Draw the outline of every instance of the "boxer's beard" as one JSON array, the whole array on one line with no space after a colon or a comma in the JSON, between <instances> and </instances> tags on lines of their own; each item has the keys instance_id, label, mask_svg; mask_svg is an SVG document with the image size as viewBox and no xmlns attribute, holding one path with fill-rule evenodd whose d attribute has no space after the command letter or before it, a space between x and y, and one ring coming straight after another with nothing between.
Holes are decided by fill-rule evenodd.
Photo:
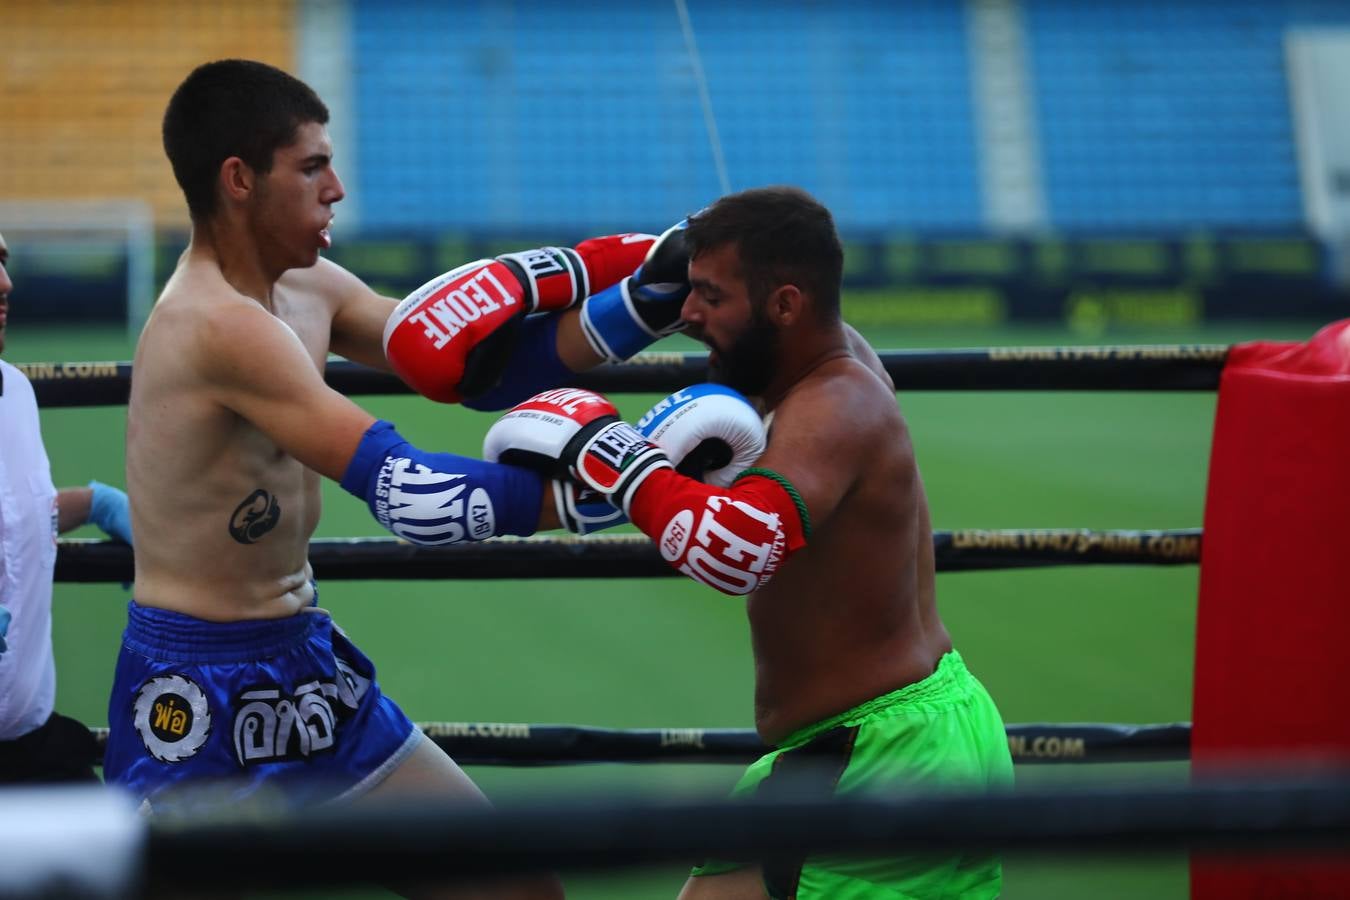
<instances>
[{"instance_id":1,"label":"boxer's beard","mask_svg":"<svg viewBox=\"0 0 1350 900\"><path fill-rule=\"evenodd\" d=\"M711 379L735 389L748 396L760 396L765 392L774 374L780 340L779 332L764 313L762 307L754 307L749 325L725 351L718 347L710 372Z\"/></svg>"}]
</instances>

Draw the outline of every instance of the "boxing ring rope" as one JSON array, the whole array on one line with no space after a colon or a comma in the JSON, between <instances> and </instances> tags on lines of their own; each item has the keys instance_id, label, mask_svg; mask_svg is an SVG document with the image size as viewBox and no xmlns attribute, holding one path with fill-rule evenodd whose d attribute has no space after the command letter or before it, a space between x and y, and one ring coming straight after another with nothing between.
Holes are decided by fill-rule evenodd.
<instances>
[{"instance_id":1,"label":"boxing ring rope","mask_svg":"<svg viewBox=\"0 0 1350 900\"><path fill-rule=\"evenodd\" d=\"M589 726L483 722L420 722L423 732L460 764L522 767L590 763L673 763L746 764L771 750L753 730L685 728L609 729ZM1190 753L1190 722L1131 725L1098 723L1012 724L1006 726L1010 752L1015 763L1028 764L1147 762L1188 760ZM91 728L101 760L108 738L108 728Z\"/></svg>"},{"instance_id":2,"label":"boxing ring rope","mask_svg":"<svg viewBox=\"0 0 1350 900\"><path fill-rule=\"evenodd\" d=\"M1225 344L1076 347L1013 347L962 349L885 351L878 354L898 390L1215 391L1229 347ZM132 368L129 362L34 362L16 364L32 383L40 408L126 404ZM606 393L669 393L707 379L706 353L643 353L625 364L605 365L573 377L572 385ZM348 396L410 393L410 389L394 376L347 361L328 362L324 375L329 385Z\"/></svg>"},{"instance_id":3,"label":"boxing ring rope","mask_svg":"<svg viewBox=\"0 0 1350 900\"><path fill-rule=\"evenodd\" d=\"M660 557L648 537L633 535L507 538L437 547L420 546L389 538L320 539L311 542L309 558L318 579L457 579L492 578L643 577L678 575ZM422 729L451 756L463 764L538 765L585 762L749 762L768 750L753 731L724 729L604 729L585 726L447 722L422 724ZM1040 530L966 530L934 533L937 570L946 572L1077 564L1187 564L1199 561L1201 530L1095 531L1084 529L1044 529ZM1015 761L1027 763L1188 760L1190 723L1163 725L1075 724L1008 725L1009 747ZM62 581L127 581L133 574L132 548L117 542L93 540L61 540L55 578ZM108 729L92 729L102 753Z\"/></svg>"},{"instance_id":4,"label":"boxing ring rope","mask_svg":"<svg viewBox=\"0 0 1350 900\"><path fill-rule=\"evenodd\" d=\"M1164 850L1189 847L1260 848L1296 843L1343 847L1350 839L1350 778L1248 781L1173 787L1025 791L1006 794L924 794L890 797L662 803L605 800L567 807L466 810L440 807L312 810L289 820L151 828L147 857L157 877L181 885L209 859L249 859L250 866L226 866L240 879L269 870L297 872L283 881L298 886L300 879L332 877L324 872L376 880L396 871L400 879L524 870L628 866L707 857L740 858L808 852L884 853L949 852L976 849Z\"/></svg>"},{"instance_id":5,"label":"boxing ring rope","mask_svg":"<svg viewBox=\"0 0 1350 900\"><path fill-rule=\"evenodd\" d=\"M791 797L677 802L600 798L565 806L474 808L400 798L396 803L324 806L287 813L250 804L228 805L207 819L167 814L145 820L120 793L96 788L9 790L6 809L27 825L0 844L0 893L36 895L59 884L81 896L128 896L143 886L162 891L345 887L395 878L401 883L538 870L609 869L704 858L753 859L814 853L885 854L889 853L1052 850L1109 851L1243 850L1248 857L1275 849L1311 847L1343 853L1350 842L1350 776L1341 770L1309 775L1215 780L1186 785L1131 785L970 793L962 792ZM52 816L83 807L84 816Z\"/></svg>"},{"instance_id":6,"label":"boxing ring rope","mask_svg":"<svg viewBox=\"0 0 1350 900\"><path fill-rule=\"evenodd\" d=\"M434 546L415 545L395 538L320 538L310 542L309 557L317 579L362 580L618 578L673 577L681 576L662 559L650 539L637 533L620 535L501 537L479 542ZM1096 531L1085 529L967 529L933 533L937 572L954 572L1090 564L1184 565L1199 562L1201 529ZM61 582L127 582L133 578L133 548L119 542L87 539L60 539L54 577Z\"/></svg>"},{"instance_id":7,"label":"boxing ring rope","mask_svg":"<svg viewBox=\"0 0 1350 900\"><path fill-rule=\"evenodd\" d=\"M314 540L310 546L310 560L319 579L415 579L637 577L678 575L661 558L648 538L641 535L505 538L439 547L418 546L390 538ZM584 726L489 723L426 723L421 727L454 758L465 764L538 765L584 762L732 762L752 760L768 750L753 731L721 729L604 729ZM1161 531L1092 531L1084 529L970 530L934 533L938 572L1075 564L1187 564L1199 561L1200 529ZM1016 762L1135 762L1189 759L1189 723L1165 725L1061 724L1009 725L1009 747ZM55 578L64 581L126 581L133 573L132 547L110 541L62 540L59 547ZM102 751L107 729L93 729Z\"/></svg>"}]
</instances>

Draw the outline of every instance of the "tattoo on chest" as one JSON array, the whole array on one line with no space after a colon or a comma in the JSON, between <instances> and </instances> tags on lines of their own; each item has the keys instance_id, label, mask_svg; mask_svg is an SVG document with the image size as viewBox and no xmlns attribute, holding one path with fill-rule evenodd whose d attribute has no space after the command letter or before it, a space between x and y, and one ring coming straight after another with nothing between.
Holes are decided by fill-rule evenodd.
<instances>
[{"instance_id":1,"label":"tattoo on chest","mask_svg":"<svg viewBox=\"0 0 1350 900\"><path fill-rule=\"evenodd\" d=\"M252 493L234 510L229 523L229 532L232 538L242 544L251 544L256 542L276 526L280 518L280 509L276 497L261 488Z\"/></svg>"}]
</instances>

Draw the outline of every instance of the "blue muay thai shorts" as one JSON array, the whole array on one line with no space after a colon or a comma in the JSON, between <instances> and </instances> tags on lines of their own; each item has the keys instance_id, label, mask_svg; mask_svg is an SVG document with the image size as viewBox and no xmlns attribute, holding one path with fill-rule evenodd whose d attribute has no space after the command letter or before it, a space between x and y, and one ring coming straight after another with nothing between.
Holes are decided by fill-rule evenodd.
<instances>
[{"instance_id":1,"label":"blue muay thai shorts","mask_svg":"<svg viewBox=\"0 0 1350 900\"><path fill-rule=\"evenodd\" d=\"M315 610L280 619L216 623L161 609L141 606L132 601L109 704L109 738L104 760L105 781L128 789L154 812L173 807L236 802L264 790L289 805L303 805L357 795L379 783L413 751L423 738L420 731L378 687L373 664L353 645L325 612Z\"/></svg>"}]
</instances>

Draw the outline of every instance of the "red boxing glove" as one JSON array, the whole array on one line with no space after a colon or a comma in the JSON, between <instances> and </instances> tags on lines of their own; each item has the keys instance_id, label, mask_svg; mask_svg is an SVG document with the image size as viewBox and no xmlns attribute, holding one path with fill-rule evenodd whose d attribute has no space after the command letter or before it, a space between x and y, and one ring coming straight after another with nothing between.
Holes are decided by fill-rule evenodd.
<instances>
[{"instance_id":1,"label":"red boxing glove","mask_svg":"<svg viewBox=\"0 0 1350 900\"><path fill-rule=\"evenodd\" d=\"M526 314L567 309L590 294L615 284L640 265L656 239L653 235L641 233L628 233L588 239L574 248L546 247L504 254L495 259L508 266L523 289L526 305Z\"/></svg>"},{"instance_id":2,"label":"red boxing glove","mask_svg":"<svg viewBox=\"0 0 1350 900\"><path fill-rule=\"evenodd\" d=\"M632 274L643 262L657 238L653 235L644 233L628 233L594 238L582 242L575 247L575 252L582 261L587 280L583 290L573 295L564 306L540 306L541 309L567 308L589 295L610 287Z\"/></svg>"},{"instance_id":3,"label":"red boxing glove","mask_svg":"<svg viewBox=\"0 0 1350 900\"><path fill-rule=\"evenodd\" d=\"M522 285L505 263L481 259L445 273L417 289L399 304L386 322L383 338L384 353L395 373L420 394L438 402L457 402L495 383L515 342L513 323L523 316L527 303Z\"/></svg>"},{"instance_id":4,"label":"red boxing glove","mask_svg":"<svg viewBox=\"0 0 1350 900\"><path fill-rule=\"evenodd\" d=\"M729 487L708 486L675 471L663 450L618 417L616 409L604 396L580 389L563 388L538 394L507 412L489 431L484 442L484 459L521 465L590 489L624 512L634 524L655 541L663 558L682 573L727 594L746 595L767 584L791 554L804 547L811 531L808 510L792 485L782 476L766 469L748 469Z\"/></svg>"},{"instance_id":5,"label":"red boxing glove","mask_svg":"<svg viewBox=\"0 0 1350 900\"><path fill-rule=\"evenodd\" d=\"M592 292L612 286L639 266L655 240L652 235L633 233L589 239L573 249L551 247L506 254L494 260L481 260L463 265L426 283L403 300L387 320L383 337L385 354L396 374L422 395L440 402L456 402L496 385L513 349L516 323L530 312L564 310Z\"/></svg>"},{"instance_id":6,"label":"red boxing glove","mask_svg":"<svg viewBox=\"0 0 1350 900\"><path fill-rule=\"evenodd\" d=\"M681 573L731 596L748 594L768 583L787 558L806 544L810 528L805 506L785 479L766 470L750 469L727 489L705 485L670 470L654 470L636 492L628 510L631 521L654 540L663 558Z\"/></svg>"}]
</instances>

